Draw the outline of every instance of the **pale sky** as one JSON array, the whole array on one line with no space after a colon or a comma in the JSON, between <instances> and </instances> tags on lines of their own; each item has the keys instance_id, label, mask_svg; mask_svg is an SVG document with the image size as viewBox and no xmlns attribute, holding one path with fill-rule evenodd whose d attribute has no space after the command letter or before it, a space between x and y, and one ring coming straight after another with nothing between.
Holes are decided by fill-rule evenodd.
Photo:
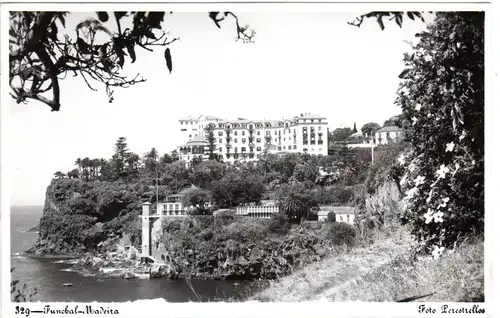
<instances>
[{"instance_id":1,"label":"pale sky","mask_svg":"<svg viewBox=\"0 0 500 318\"><path fill-rule=\"evenodd\" d=\"M304 112L319 113L328 118L330 130L356 122L358 129L366 122L374 121L380 123L401 111L394 103L399 80L398 76L403 69L402 56L410 47L404 40L416 41L413 35L426 27L424 23L405 19L402 29L390 22L382 32L375 21L366 21L360 29L347 25L360 13L237 13L243 25L248 24L258 33L254 44L245 44L234 41L235 29L231 19L224 22L222 29L217 29L206 13L176 13L166 18L172 35L180 36L181 40L172 45L173 73L169 74L163 58L163 47L154 52L138 51L137 62L126 64L125 72L130 75L140 72L148 81L130 88L116 90L114 103L109 104L103 86L93 85L100 90L96 92L89 90L81 78L68 76L61 84L61 111L50 113L49 106L31 100L28 105L19 105L12 101L10 115L12 180L11 205L43 205L47 186L56 170L66 172L74 168L77 157L108 158L112 155L114 143L119 136L127 137L129 149L141 155L154 146L162 153L173 151L178 142L179 131L178 118L192 114L205 114L231 119L239 117L275 119L291 117ZM79 13L67 22L71 29L83 17L92 15Z\"/></svg>"}]
</instances>

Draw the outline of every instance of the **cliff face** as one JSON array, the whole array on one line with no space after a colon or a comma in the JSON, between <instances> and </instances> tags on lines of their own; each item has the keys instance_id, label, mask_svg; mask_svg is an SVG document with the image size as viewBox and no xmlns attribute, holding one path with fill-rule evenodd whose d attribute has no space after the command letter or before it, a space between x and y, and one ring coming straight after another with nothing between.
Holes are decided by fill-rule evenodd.
<instances>
[{"instance_id":1,"label":"cliff face","mask_svg":"<svg viewBox=\"0 0 500 318\"><path fill-rule=\"evenodd\" d=\"M395 209L402 209L402 198L398 188L395 182L387 180L377 188L374 194L368 195L365 201L366 203L366 208L369 213L376 214L389 215L389 214L393 215L396 211Z\"/></svg>"},{"instance_id":2,"label":"cliff face","mask_svg":"<svg viewBox=\"0 0 500 318\"><path fill-rule=\"evenodd\" d=\"M61 255L69 255L76 256L91 251L95 251L107 241L117 239L125 233L129 233L134 244L140 237L139 217L142 202L150 199L151 191L147 186L136 184L128 184L116 182L87 182L80 180L61 179L53 180L47 189L44 210L39 226L39 237L34 246L27 253L36 256Z\"/></svg>"}]
</instances>

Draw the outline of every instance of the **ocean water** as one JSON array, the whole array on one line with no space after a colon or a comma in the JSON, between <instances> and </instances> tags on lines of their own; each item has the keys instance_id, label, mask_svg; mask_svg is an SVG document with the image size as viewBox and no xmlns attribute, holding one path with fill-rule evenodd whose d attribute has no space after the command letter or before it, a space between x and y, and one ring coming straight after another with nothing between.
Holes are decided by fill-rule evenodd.
<instances>
[{"instance_id":1,"label":"ocean water","mask_svg":"<svg viewBox=\"0 0 500 318\"><path fill-rule=\"evenodd\" d=\"M36 241L38 234L26 231L37 225L42 214L43 206L19 206L11 208L11 266L16 269L12 272L12 279L20 279L20 285L26 283L30 289L36 288L38 292L32 301L57 302L120 302L162 298L172 302L201 301L223 301L229 299L243 300L263 284L259 282L243 281L238 282L218 280L191 280L192 286L196 295L185 280L154 279L150 280L141 279L133 280L126 280L118 278L101 278L90 276L84 276L67 270L71 265L71 260L45 259L35 259L25 258L21 254L32 246ZM73 287L62 287L66 283L72 283Z\"/></svg>"}]
</instances>

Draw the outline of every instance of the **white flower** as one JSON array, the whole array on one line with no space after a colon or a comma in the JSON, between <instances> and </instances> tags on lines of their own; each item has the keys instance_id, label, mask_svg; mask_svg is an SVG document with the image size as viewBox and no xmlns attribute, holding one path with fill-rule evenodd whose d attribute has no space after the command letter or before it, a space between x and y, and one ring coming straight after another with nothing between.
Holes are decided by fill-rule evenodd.
<instances>
[{"instance_id":1,"label":"white flower","mask_svg":"<svg viewBox=\"0 0 500 318\"><path fill-rule=\"evenodd\" d=\"M425 215L424 213L425 223L428 224L433 220L434 217L433 214L434 213L433 211L429 209L426 213Z\"/></svg>"},{"instance_id":2,"label":"white flower","mask_svg":"<svg viewBox=\"0 0 500 318\"><path fill-rule=\"evenodd\" d=\"M441 168L436 172L438 176L438 178L444 178L449 171L449 168L447 167L443 164L439 167Z\"/></svg>"},{"instance_id":3,"label":"white flower","mask_svg":"<svg viewBox=\"0 0 500 318\"><path fill-rule=\"evenodd\" d=\"M466 132L464 131L462 131L462 133L460 137L459 138L460 141L464 139L466 135Z\"/></svg>"},{"instance_id":4,"label":"white flower","mask_svg":"<svg viewBox=\"0 0 500 318\"><path fill-rule=\"evenodd\" d=\"M414 163L411 163L408 167L409 171L412 172L415 170L416 166Z\"/></svg>"},{"instance_id":5,"label":"white flower","mask_svg":"<svg viewBox=\"0 0 500 318\"><path fill-rule=\"evenodd\" d=\"M438 208L440 207L444 207L442 208L446 207L447 203L450 200L449 197L444 198L441 200L444 201L440 204L439 204Z\"/></svg>"},{"instance_id":6,"label":"white flower","mask_svg":"<svg viewBox=\"0 0 500 318\"><path fill-rule=\"evenodd\" d=\"M419 190L415 187L407 191L406 196L407 199L412 199L418 191Z\"/></svg>"},{"instance_id":7,"label":"white flower","mask_svg":"<svg viewBox=\"0 0 500 318\"><path fill-rule=\"evenodd\" d=\"M398 160L400 164L400 165L404 165L405 163L405 157L402 153L398 158Z\"/></svg>"},{"instance_id":8,"label":"white flower","mask_svg":"<svg viewBox=\"0 0 500 318\"><path fill-rule=\"evenodd\" d=\"M420 110L422 107L422 105L417 103L415 107L416 112L417 111L421 111Z\"/></svg>"},{"instance_id":9,"label":"white flower","mask_svg":"<svg viewBox=\"0 0 500 318\"><path fill-rule=\"evenodd\" d=\"M438 212L433 215L434 219L434 222L437 223L442 223L443 221L442 216L443 218L444 214L443 212Z\"/></svg>"},{"instance_id":10,"label":"white flower","mask_svg":"<svg viewBox=\"0 0 500 318\"><path fill-rule=\"evenodd\" d=\"M435 260L437 260L441 255L444 251L444 247L435 246L433 252L432 250L432 254Z\"/></svg>"},{"instance_id":11,"label":"white flower","mask_svg":"<svg viewBox=\"0 0 500 318\"><path fill-rule=\"evenodd\" d=\"M415 184L415 187L417 187L422 184L424 183L425 177L423 176L416 176L418 177L414 180Z\"/></svg>"},{"instance_id":12,"label":"white flower","mask_svg":"<svg viewBox=\"0 0 500 318\"><path fill-rule=\"evenodd\" d=\"M451 142L446 144L446 148L445 152L452 152L455 146L454 142L453 141Z\"/></svg>"},{"instance_id":13,"label":"white flower","mask_svg":"<svg viewBox=\"0 0 500 318\"><path fill-rule=\"evenodd\" d=\"M431 62L432 61L432 57L430 55L426 55L425 54L424 59L426 62Z\"/></svg>"},{"instance_id":14,"label":"white flower","mask_svg":"<svg viewBox=\"0 0 500 318\"><path fill-rule=\"evenodd\" d=\"M399 183L402 187L406 182L407 176L407 175L405 174L401 179Z\"/></svg>"},{"instance_id":15,"label":"white flower","mask_svg":"<svg viewBox=\"0 0 500 318\"><path fill-rule=\"evenodd\" d=\"M460 167L459 163L457 163L459 162L455 163L455 171L453 172L453 176L457 173Z\"/></svg>"},{"instance_id":16,"label":"white flower","mask_svg":"<svg viewBox=\"0 0 500 318\"><path fill-rule=\"evenodd\" d=\"M415 125L418 120L415 116L413 117L412 118L413 125Z\"/></svg>"}]
</instances>

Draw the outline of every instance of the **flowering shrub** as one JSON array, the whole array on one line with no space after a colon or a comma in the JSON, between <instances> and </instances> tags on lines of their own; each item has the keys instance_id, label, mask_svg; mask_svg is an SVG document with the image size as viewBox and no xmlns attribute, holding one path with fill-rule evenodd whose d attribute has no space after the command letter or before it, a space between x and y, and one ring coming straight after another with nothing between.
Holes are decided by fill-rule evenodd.
<instances>
[{"instance_id":1,"label":"flowering shrub","mask_svg":"<svg viewBox=\"0 0 500 318\"><path fill-rule=\"evenodd\" d=\"M419 34L420 40L411 54L405 54L404 61L407 67L400 76L403 80L399 87L397 103L402 107L403 114L402 118L407 140L412 146L411 150L402 153L397 162L405 171L399 183L405 194L404 201L405 208L402 216L403 222L412 225L413 233L432 253L436 258L448 247L452 246L459 238L472 232L482 233L484 224L484 12L447 12L437 14L434 22L428 27L428 31Z\"/></svg>"}]
</instances>

